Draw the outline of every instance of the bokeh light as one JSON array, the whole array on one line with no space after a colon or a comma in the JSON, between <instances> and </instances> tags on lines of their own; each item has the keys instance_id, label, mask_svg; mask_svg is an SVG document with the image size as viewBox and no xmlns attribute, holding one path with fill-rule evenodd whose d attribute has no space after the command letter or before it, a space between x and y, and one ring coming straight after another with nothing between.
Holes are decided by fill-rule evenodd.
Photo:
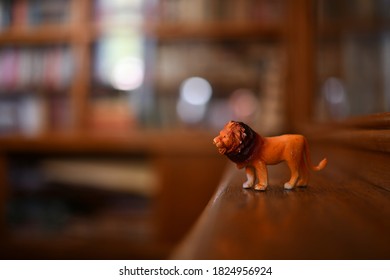
<instances>
[{"instance_id":1,"label":"bokeh light","mask_svg":"<svg viewBox=\"0 0 390 280\"><path fill-rule=\"evenodd\" d=\"M208 102L209 102L212 95L212 87L208 81L200 77L192 77L183 81L180 88L180 96L178 101L176 110L179 117L184 123L195 124L201 122L206 114Z\"/></svg>"},{"instance_id":2,"label":"bokeh light","mask_svg":"<svg viewBox=\"0 0 390 280\"><path fill-rule=\"evenodd\" d=\"M212 93L212 89L210 83L206 80L200 77L192 77L185 80L182 84L180 90L180 98L190 104L195 105L199 105L206 104L210 100Z\"/></svg>"},{"instance_id":3,"label":"bokeh light","mask_svg":"<svg viewBox=\"0 0 390 280\"><path fill-rule=\"evenodd\" d=\"M115 64L112 74L111 79L111 83L114 88L121 90L133 90L141 86L143 82L144 74L144 67L143 62L141 59L134 57L126 57Z\"/></svg>"},{"instance_id":4,"label":"bokeh light","mask_svg":"<svg viewBox=\"0 0 390 280\"><path fill-rule=\"evenodd\" d=\"M241 88L234 91L230 97L229 102L233 113L235 118L243 121L250 122L251 120L259 109L259 103L258 99L253 91L245 88Z\"/></svg>"}]
</instances>

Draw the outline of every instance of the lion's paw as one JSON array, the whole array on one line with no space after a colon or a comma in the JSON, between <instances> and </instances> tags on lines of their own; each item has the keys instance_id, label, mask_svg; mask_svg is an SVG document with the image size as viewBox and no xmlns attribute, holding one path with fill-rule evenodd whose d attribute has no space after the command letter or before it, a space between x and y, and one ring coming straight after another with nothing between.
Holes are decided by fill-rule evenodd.
<instances>
[{"instance_id":1,"label":"lion's paw","mask_svg":"<svg viewBox=\"0 0 390 280\"><path fill-rule=\"evenodd\" d=\"M257 184L256 184L254 188L255 190L264 191L267 189L267 185Z\"/></svg>"},{"instance_id":2,"label":"lion's paw","mask_svg":"<svg viewBox=\"0 0 390 280\"><path fill-rule=\"evenodd\" d=\"M253 182L249 182L247 181L243 184L243 188L249 188L253 187L254 183Z\"/></svg>"},{"instance_id":3,"label":"lion's paw","mask_svg":"<svg viewBox=\"0 0 390 280\"><path fill-rule=\"evenodd\" d=\"M290 190L294 188L294 186L289 184L289 182L286 182L284 185L284 189Z\"/></svg>"}]
</instances>

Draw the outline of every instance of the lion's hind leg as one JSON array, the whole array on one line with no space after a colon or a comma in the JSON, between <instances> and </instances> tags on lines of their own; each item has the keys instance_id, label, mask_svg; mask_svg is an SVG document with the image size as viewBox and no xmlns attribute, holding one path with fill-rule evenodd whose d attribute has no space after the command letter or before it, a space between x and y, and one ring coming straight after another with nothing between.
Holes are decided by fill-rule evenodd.
<instances>
[{"instance_id":1,"label":"lion's hind leg","mask_svg":"<svg viewBox=\"0 0 390 280\"><path fill-rule=\"evenodd\" d=\"M296 162L296 160L292 160L287 162L288 166L290 170L291 174L290 180L284 184L284 189L293 189L297 184L298 180L300 176L299 170L300 162Z\"/></svg>"},{"instance_id":2,"label":"lion's hind leg","mask_svg":"<svg viewBox=\"0 0 390 280\"><path fill-rule=\"evenodd\" d=\"M308 168L307 163L306 163L304 158L302 158L299 167L299 176L297 184L298 187L305 187L308 185L309 177L309 172Z\"/></svg>"}]
</instances>

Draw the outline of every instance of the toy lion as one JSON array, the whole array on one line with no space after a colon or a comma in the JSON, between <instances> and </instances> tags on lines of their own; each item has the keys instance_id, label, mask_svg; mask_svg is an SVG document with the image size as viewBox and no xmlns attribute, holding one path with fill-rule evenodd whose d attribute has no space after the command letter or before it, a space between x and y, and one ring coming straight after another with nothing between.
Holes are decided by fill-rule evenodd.
<instances>
[{"instance_id":1,"label":"toy lion","mask_svg":"<svg viewBox=\"0 0 390 280\"><path fill-rule=\"evenodd\" d=\"M219 153L225 155L236 164L239 169L245 168L247 177L247 181L243 184L243 188L249 188L254 187L254 189L263 191L266 190L268 183L268 177L266 165L275 165L285 160L291 172L291 179L283 185L285 189L291 189L297 186L307 186L309 177L309 168L315 171L319 171L325 167L327 163L326 157L316 166L312 165L310 158L308 143L305 137L301 135L284 135L273 137L263 137L258 134L247 125L241 122L229 121L225 126L218 136L212 140L218 149ZM258 182L255 185L257 178Z\"/></svg>"}]
</instances>

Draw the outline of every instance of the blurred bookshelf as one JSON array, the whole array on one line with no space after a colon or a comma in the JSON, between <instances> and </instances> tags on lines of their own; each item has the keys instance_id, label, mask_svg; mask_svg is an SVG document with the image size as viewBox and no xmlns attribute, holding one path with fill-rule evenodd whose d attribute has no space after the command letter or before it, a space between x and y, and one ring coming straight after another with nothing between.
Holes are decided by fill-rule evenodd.
<instances>
[{"instance_id":1,"label":"blurred bookshelf","mask_svg":"<svg viewBox=\"0 0 390 280\"><path fill-rule=\"evenodd\" d=\"M389 63L390 51L389 45L390 39L389 35L390 25L390 2L378 0L372 1L326 1L318 0L316 8L317 18L316 37L317 41L316 54L317 79L316 84L316 107L314 118L319 121L339 121L352 116L354 117L390 111Z\"/></svg>"},{"instance_id":2,"label":"blurred bookshelf","mask_svg":"<svg viewBox=\"0 0 390 280\"><path fill-rule=\"evenodd\" d=\"M238 109L228 105L229 98L236 91L236 96L243 92L242 103L258 100L263 110L268 110L267 102L282 104L287 65L286 58L285 30L286 4L282 1L172 1L168 0L158 1L36 1L19 0L15 1L3 1L0 7L0 23L1 65L4 69L9 63L16 65L0 85L2 107L6 108L0 130L23 133L23 125L14 111L18 111L19 95L28 95L32 101L30 105L39 116L31 116L41 123L34 136L60 131L73 132L117 127L116 131L135 127L172 128L192 127L217 130L223 122L233 117ZM180 104L197 116L181 117L179 112L180 86L190 77L202 77L212 89L212 98L205 104ZM60 124L51 118L51 111L63 110L66 120ZM276 118L284 110L280 107L275 114L263 112L264 117ZM281 127L283 120L282 116L268 127ZM50 102L53 96L62 95L63 105L59 105L60 101ZM258 119L259 112L252 112L251 120ZM218 123L212 122L216 115L221 116Z\"/></svg>"},{"instance_id":3,"label":"blurred bookshelf","mask_svg":"<svg viewBox=\"0 0 390 280\"><path fill-rule=\"evenodd\" d=\"M240 119L257 127L264 134L277 134L289 127L288 100L292 49L289 40L295 31L290 25L295 11L287 1L160 0L134 1L92 0L1 1L0 8L0 110L0 164L3 242L7 252L1 257L108 258L165 258L170 250L183 236L206 205L222 173L225 161L216 154L210 140L224 123L231 119Z\"/></svg>"},{"instance_id":4,"label":"blurred bookshelf","mask_svg":"<svg viewBox=\"0 0 390 280\"><path fill-rule=\"evenodd\" d=\"M285 126L284 103L285 86L287 78L287 52L286 33L288 6L286 1L159 1L157 5L146 7L146 18L144 27L146 38L154 47L154 64L148 64L154 82L151 86L155 94L159 123L163 127L175 127L196 126L216 131L229 119L240 119L254 125L261 119L261 127L265 133L276 133ZM194 102L189 92L193 88L201 90L202 84L211 88L210 98L205 92L205 101Z\"/></svg>"}]
</instances>

